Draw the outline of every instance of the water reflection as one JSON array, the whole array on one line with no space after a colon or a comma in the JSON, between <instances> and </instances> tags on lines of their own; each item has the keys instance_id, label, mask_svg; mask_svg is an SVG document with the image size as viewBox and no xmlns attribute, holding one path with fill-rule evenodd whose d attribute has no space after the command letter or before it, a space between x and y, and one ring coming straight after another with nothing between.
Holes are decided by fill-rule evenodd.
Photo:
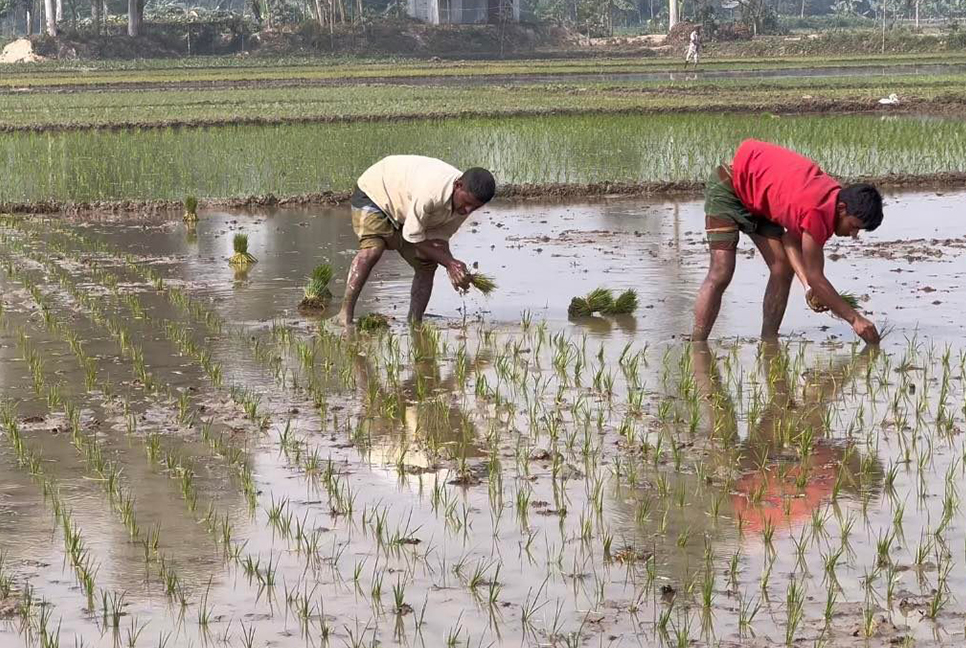
<instances>
[{"instance_id":1,"label":"water reflection","mask_svg":"<svg viewBox=\"0 0 966 648\"><path fill-rule=\"evenodd\" d=\"M435 472L443 459L455 460L465 467L465 460L484 456L473 419L458 403L455 395L462 393L458 369L454 367L444 374L441 368L435 332L427 329L411 329L409 362L404 361L405 375L401 380L395 379L396 366L390 361L385 372L380 372L367 355L359 354L355 360L356 382L365 393L364 418L368 435L370 458L385 465L397 465L407 472ZM476 362L483 362L483 356L477 356Z\"/></svg>"},{"instance_id":2,"label":"water reflection","mask_svg":"<svg viewBox=\"0 0 966 648\"><path fill-rule=\"evenodd\" d=\"M883 469L877 456L866 455L847 437L836 433L837 411L873 358L870 351L832 358L826 367L803 370L801 385L793 378L795 369L785 349L776 344L762 344L759 357L762 386L752 386L748 403L737 403L727 387L734 375L722 376L721 363L705 343L691 346L690 367L703 411L701 435L708 444L707 458L693 471L672 469L661 462L644 462L632 479L612 480L612 494L615 504L615 528L621 529L624 541L645 552L653 551L674 575L683 576L703 559L705 548L700 538L715 544L756 543L766 528L788 533L800 527L834 497L854 499L876 497L882 489ZM741 420L747 422L747 435L741 437Z\"/></svg>"},{"instance_id":3,"label":"water reflection","mask_svg":"<svg viewBox=\"0 0 966 648\"><path fill-rule=\"evenodd\" d=\"M766 527L795 528L809 520L814 511L830 499L837 484L842 492L856 498L863 488L877 491L884 473L877 457L863 457L858 447L848 439L835 438L832 426L835 410L846 395L846 391L867 368L872 358L872 351L866 348L861 354L833 357L826 368L805 370L800 394L792 386L798 382L790 378L795 371L786 349L775 343L763 343L760 349L760 371L764 378L764 405L755 390L748 405L748 435L735 446L740 474L734 485L731 501L736 518L747 531L756 532ZM706 344L695 344L692 349L692 365L699 392L711 411L711 433L719 435L726 443L735 439L738 428L738 417L712 352Z\"/></svg>"}]
</instances>

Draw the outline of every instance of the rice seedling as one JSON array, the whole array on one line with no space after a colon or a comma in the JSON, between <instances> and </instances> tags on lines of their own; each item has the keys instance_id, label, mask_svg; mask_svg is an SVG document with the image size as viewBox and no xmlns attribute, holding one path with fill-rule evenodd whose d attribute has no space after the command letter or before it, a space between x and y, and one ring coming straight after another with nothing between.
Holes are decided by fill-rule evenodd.
<instances>
[{"instance_id":1,"label":"rice seedling","mask_svg":"<svg viewBox=\"0 0 966 648\"><path fill-rule=\"evenodd\" d=\"M623 292L615 299L611 290L604 288L596 288L584 297L576 297L572 299L568 308L568 315L573 318L589 317L598 313L604 315L622 315L631 314L637 309L638 303L636 290L630 289Z\"/></svg>"},{"instance_id":2,"label":"rice seedling","mask_svg":"<svg viewBox=\"0 0 966 648\"><path fill-rule=\"evenodd\" d=\"M329 285L333 277L333 267L327 263L323 263L316 266L309 277L303 291L304 296L298 307L303 312L324 310L332 299L332 295Z\"/></svg>"},{"instance_id":3,"label":"rice seedling","mask_svg":"<svg viewBox=\"0 0 966 648\"><path fill-rule=\"evenodd\" d=\"M194 223L198 221L198 216L197 212L198 204L198 200L193 194L185 197L183 202L184 206L183 222L188 223Z\"/></svg>"},{"instance_id":4,"label":"rice seedling","mask_svg":"<svg viewBox=\"0 0 966 648\"><path fill-rule=\"evenodd\" d=\"M842 292L838 294L851 308L855 309L859 309L859 302L858 297L854 294L850 292Z\"/></svg>"},{"instance_id":5,"label":"rice seedling","mask_svg":"<svg viewBox=\"0 0 966 648\"><path fill-rule=\"evenodd\" d=\"M609 309L601 312L607 315L620 315L631 314L635 312L638 306L638 300L636 291L632 289L628 289L620 294L613 302Z\"/></svg>"},{"instance_id":6,"label":"rice seedling","mask_svg":"<svg viewBox=\"0 0 966 648\"><path fill-rule=\"evenodd\" d=\"M496 283L490 276L483 273L470 273L468 276L471 287L475 288L485 296L489 296L497 287Z\"/></svg>"},{"instance_id":7,"label":"rice seedling","mask_svg":"<svg viewBox=\"0 0 966 648\"><path fill-rule=\"evenodd\" d=\"M369 313L359 318L356 327L360 332L371 333L382 331L389 328L389 319L384 315L377 313Z\"/></svg>"},{"instance_id":8,"label":"rice seedling","mask_svg":"<svg viewBox=\"0 0 966 648\"><path fill-rule=\"evenodd\" d=\"M243 269L247 267L251 264L257 263L257 259L248 252L248 248L249 240L247 234L241 233L236 233L233 237L233 254L229 259L229 265L238 269Z\"/></svg>"}]
</instances>

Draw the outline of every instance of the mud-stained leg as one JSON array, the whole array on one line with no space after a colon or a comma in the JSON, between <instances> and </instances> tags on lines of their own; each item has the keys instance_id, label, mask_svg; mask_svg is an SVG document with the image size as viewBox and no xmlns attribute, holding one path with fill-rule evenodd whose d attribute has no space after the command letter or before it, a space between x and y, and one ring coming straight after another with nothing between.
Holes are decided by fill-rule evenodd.
<instances>
[{"instance_id":1,"label":"mud-stained leg","mask_svg":"<svg viewBox=\"0 0 966 648\"><path fill-rule=\"evenodd\" d=\"M348 328L352 326L354 318L354 309L363 287L367 281L371 271L381 257L386 248L385 243L380 240L370 247L358 251L350 266L342 307L338 316L338 321Z\"/></svg>"},{"instance_id":2,"label":"mud-stained leg","mask_svg":"<svg viewBox=\"0 0 966 648\"><path fill-rule=\"evenodd\" d=\"M691 340L698 341L704 341L708 339L719 312L723 294L730 283L734 273L736 261L736 249L719 249L711 248L710 253L710 264L708 273L699 290L695 307L695 321Z\"/></svg>"},{"instance_id":3,"label":"mud-stained leg","mask_svg":"<svg viewBox=\"0 0 966 648\"><path fill-rule=\"evenodd\" d=\"M411 299L408 320L411 324L416 324L421 323L430 299L433 288L435 274L437 266L436 264L425 264L415 269L411 291Z\"/></svg>"},{"instance_id":4,"label":"mud-stained leg","mask_svg":"<svg viewBox=\"0 0 966 648\"><path fill-rule=\"evenodd\" d=\"M761 335L764 340L777 338L787 305L791 284L794 277L794 271L788 259L780 239L765 237L754 233L751 237L769 268L769 278L763 300L763 315Z\"/></svg>"}]
</instances>

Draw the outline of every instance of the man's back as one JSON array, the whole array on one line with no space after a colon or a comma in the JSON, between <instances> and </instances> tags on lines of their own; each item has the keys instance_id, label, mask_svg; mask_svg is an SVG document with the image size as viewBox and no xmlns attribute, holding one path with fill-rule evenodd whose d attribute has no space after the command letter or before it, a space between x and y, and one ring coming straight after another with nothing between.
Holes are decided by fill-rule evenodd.
<instances>
[{"instance_id":1,"label":"man's back","mask_svg":"<svg viewBox=\"0 0 966 648\"><path fill-rule=\"evenodd\" d=\"M752 214L776 222L797 235L807 230L817 243L823 244L834 232L835 212L840 185L821 170L815 162L794 152L776 145L755 140L745 140L735 153L732 169L734 193Z\"/></svg>"}]
</instances>

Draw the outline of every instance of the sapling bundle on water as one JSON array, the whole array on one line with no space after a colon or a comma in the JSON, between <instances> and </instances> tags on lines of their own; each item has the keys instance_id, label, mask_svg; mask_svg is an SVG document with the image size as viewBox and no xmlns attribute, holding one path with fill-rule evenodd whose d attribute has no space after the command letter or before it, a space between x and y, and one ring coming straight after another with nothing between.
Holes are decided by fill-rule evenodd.
<instances>
[{"instance_id":1,"label":"sapling bundle on water","mask_svg":"<svg viewBox=\"0 0 966 648\"><path fill-rule=\"evenodd\" d=\"M229 260L229 264L234 267L243 268L258 261L248 252L248 235L239 233L234 235L233 240L233 247L234 253Z\"/></svg>"},{"instance_id":2,"label":"sapling bundle on water","mask_svg":"<svg viewBox=\"0 0 966 648\"><path fill-rule=\"evenodd\" d=\"M572 317L588 317L598 313L602 315L621 315L634 313L638 305L636 291L629 289L623 292L615 300L611 290L604 288L596 288L584 297L576 297L572 299L568 309L568 315Z\"/></svg>"},{"instance_id":3,"label":"sapling bundle on water","mask_svg":"<svg viewBox=\"0 0 966 648\"><path fill-rule=\"evenodd\" d=\"M304 289L304 297L299 305L299 310L305 311L324 310L331 300L332 296L329 286L333 276L333 269L329 264L324 263L317 266L308 278L308 281Z\"/></svg>"},{"instance_id":4,"label":"sapling bundle on water","mask_svg":"<svg viewBox=\"0 0 966 648\"><path fill-rule=\"evenodd\" d=\"M184 201L184 213L183 218L184 222L191 223L196 222L198 219L197 211L198 201L195 196L187 196Z\"/></svg>"}]
</instances>

